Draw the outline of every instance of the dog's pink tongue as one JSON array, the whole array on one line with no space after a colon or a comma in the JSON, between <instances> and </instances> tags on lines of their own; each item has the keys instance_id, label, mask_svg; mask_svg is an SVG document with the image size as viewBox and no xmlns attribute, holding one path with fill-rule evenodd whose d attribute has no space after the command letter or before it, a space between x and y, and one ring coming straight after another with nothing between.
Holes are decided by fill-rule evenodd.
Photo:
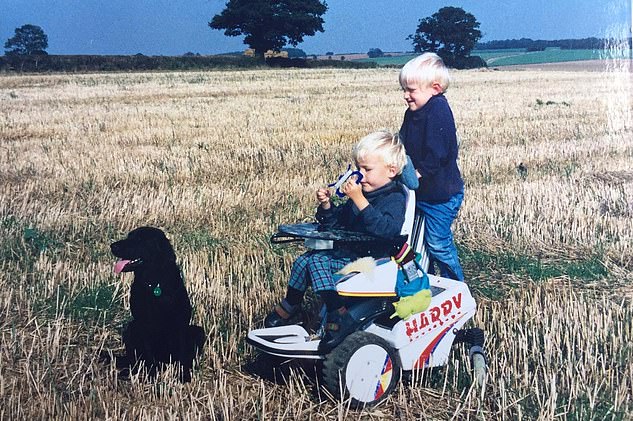
<instances>
[{"instance_id":1,"label":"dog's pink tongue","mask_svg":"<svg viewBox=\"0 0 633 421\"><path fill-rule=\"evenodd\" d=\"M117 261L114 266L114 270L115 274L120 274L123 270L126 265L131 261L129 260L122 260L124 259Z\"/></svg>"}]
</instances>

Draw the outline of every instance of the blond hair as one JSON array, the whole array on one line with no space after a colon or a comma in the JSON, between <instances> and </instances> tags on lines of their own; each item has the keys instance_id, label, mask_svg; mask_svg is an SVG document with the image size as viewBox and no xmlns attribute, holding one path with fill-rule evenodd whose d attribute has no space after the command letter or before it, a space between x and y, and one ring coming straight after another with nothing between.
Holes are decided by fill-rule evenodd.
<instances>
[{"instance_id":1,"label":"blond hair","mask_svg":"<svg viewBox=\"0 0 633 421\"><path fill-rule=\"evenodd\" d=\"M410 84L415 84L421 87L428 87L437 82L442 88L443 93L447 90L450 84L450 76L448 70L443 61L437 54L428 52L409 60L401 70L399 76L399 80L400 84L403 89L407 88Z\"/></svg>"},{"instance_id":2,"label":"blond hair","mask_svg":"<svg viewBox=\"0 0 633 421\"><path fill-rule=\"evenodd\" d=\"M386 165L395 167L399 175L406 163L406 154L404 146L400 141L398 133L391 132L385 129L371 133L361 139L353 149L352 153L353 159L357 162L365 159L367 155L376 154L382 158Z\"/></svg>"}]
</instances>

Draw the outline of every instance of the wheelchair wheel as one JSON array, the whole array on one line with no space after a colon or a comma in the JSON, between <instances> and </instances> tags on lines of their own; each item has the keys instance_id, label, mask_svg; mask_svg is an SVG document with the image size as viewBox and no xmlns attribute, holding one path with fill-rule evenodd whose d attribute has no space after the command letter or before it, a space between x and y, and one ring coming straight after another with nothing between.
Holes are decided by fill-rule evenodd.
<instances>
[{"instance_id":1,"label":"wheelchair wheel","mask_svg":"<svg viewBox=\"0 0 633 421\"><path fill-rule=\"evenodd\" d=\"M374 405L382 401L392 392L399 380L401 368L396 351L383 339L371 333L361 331L352 333L342 343L326 356L323 366L323 378L326 388L333 396L351 400L351 406L355 408Z\"/></svg>"}]
</instances>

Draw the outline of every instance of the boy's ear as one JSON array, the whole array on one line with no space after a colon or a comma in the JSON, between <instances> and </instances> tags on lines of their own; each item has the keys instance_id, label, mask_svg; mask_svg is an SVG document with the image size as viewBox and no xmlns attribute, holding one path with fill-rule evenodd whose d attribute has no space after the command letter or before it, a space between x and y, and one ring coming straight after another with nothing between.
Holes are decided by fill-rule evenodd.
<instances>
[{"instance_id":1,"label":"boy's ear","mask_svg":"<svg viewBox=\"0 0 633 421\"><path fill-rule=\"evenodd\" d=\"M440 83L436 82L433 82L431 86L434 92L434 95L437 95L443 93L443 88Z\"/></svg>"},{"instance_id":2,"label":"boy's ear","mask_svg":"<svg viewBox=\"0 0 633 421\"><path fill-rule=\"evenodd\" d=\"M395 178L398 174L399 176L399 172L396 167L397 166L392 165L389 165L388 168L388 174L389 178Z\"/></svg>"}]
</instances>

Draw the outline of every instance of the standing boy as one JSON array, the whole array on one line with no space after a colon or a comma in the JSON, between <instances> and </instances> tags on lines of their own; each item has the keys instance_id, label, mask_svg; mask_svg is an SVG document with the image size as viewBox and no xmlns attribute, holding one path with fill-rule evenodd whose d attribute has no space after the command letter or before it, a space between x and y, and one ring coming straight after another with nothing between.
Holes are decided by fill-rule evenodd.
<instances>
[{"instance_id":1,"label":"standing boy","mask_svg":"<svg viewBox=\"0 0 633 421\"><path fill-rule=\"evenodd\" d=\"M424 53L405 64L399 75L399 81L404 93L404 98L408 106L400 132L401 139L420 178L419 187L416 192L417 207L425 216L425 226L424 239L430 259L429 273L433 273L433 261L439 266L440 276L462 281L464 277L451 231L451 224L457 215L463 199L464 185L457 163L458 145L454 118L450 107L444 94L450 83L448 70L439 56L433 53Z\"/></svg>"},{"instance_id":2,"label":"standing boy","mask_svg":"<svg viewBox=\"0 0 633 421\"><path fill-rule=\"evenodd\" d=\"M353 158L363 178L359 184L354 178L349 180L339 189L349 198L345 204L335 207L330 200L331 192L326 188L319 188L316 194L319 206L315 217L323 226L367 233L382 239L371 246L370 254L376 258L388 256L390 251L389 242L400 234L405 217L406 197L404 186L394 179L401 173L406 161L404 146L399 142L398 135L384 131L368 134L353 148ZM328 316L324 335L319 345L319 350L325 353L332 349L356 328L356 321L352 319L336 290L333 274L350 262L366 254L368 245L357 247L351 246L323 251L310 251L298 257L293 264L286 296L264 320L265 327L282 326L297 323L304 294L309 284L325 303Z\"/></svg>"}]
</instances>

